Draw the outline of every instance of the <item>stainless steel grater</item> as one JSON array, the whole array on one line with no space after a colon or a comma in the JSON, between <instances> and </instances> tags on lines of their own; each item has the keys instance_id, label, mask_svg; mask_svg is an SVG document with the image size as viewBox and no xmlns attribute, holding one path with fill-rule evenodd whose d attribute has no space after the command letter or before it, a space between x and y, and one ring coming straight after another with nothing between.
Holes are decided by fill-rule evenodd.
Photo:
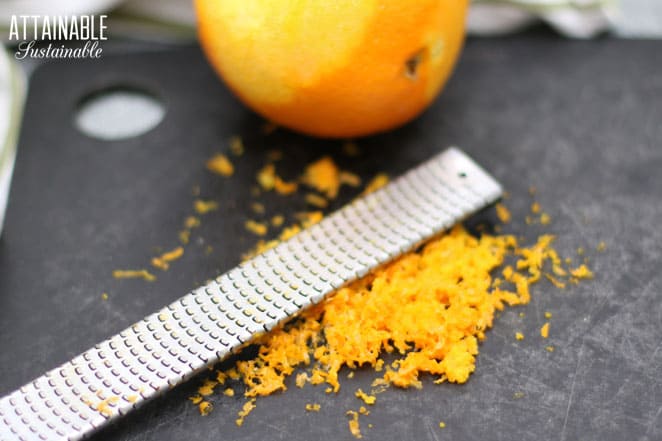
<instances>
[{"instance_id":1,"label":"stainless steel grater","mask_svg":"<svg viewBox=\"0 0 662 441\"><path fill-rule=\"evenodd\" d=\"M379 190L355 201L287 241L251 259L73 359L0 399L0 440L77 440L171 388L237 350L255 334L268 331L309 305L319 302L326 295L422 243L477 210L497 200L502 192L500 185L459 149L450 148Z\"/></svg>"}]
</instances>

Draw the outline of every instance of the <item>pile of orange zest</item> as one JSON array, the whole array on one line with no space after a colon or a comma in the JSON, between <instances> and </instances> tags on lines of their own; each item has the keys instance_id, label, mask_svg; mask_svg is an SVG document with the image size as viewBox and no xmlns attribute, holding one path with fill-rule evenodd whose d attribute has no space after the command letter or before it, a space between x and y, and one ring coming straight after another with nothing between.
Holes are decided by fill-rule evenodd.
<instances>
[{"instance_id":1,"label":"pile of orange zest","mask_svg":"<svg viewBox=\"0 0 662 441\"><path fill-rule=\"evenodd\" d=\"M307 166L301 179L303 183L319 192L324 194L330 199L334 199L337 195L341 184L340 177L340 170L330 156L325 156Z\"/></svg>"},{"instance_id":2,"label":"pile of orange zest","mask_svg":"<svg viewBox=\"0 0 662 441\"><path fill-rule=\"evenodd\" d=\"M145 269L139 270L114 270L112 274L114 278L118 279L122 279L141 278L148 282L152 282L156 280L156 276L155 276Z\"/></svg>"},{"instance_id":3,"label":"pile of orange zest","mask_svg":"<svg viewBox=\"0 0 662 441\"><path fill-rule=\"evenodd\" d=\"M231 388L226 388L223 393L226 397L227 396L231 397L235 395L235 393L233 389Z\"/></svg>"},{"instance_id":4,"label":"pile of orange zest","mask_svg":"<svg viewBox=\"0 0 662 441\"><path fill-rule=\"evenodd\" d=\"M228 157L223 154L216 154L206 162L207 169L213 172L222 176L228 177L233 175L234 171L234 167Z\"/></svg>"},{"instance_id":5,"label":"pile of orange zest","mask_svg":"<svg viewBox=\"0 0 662 441\"><path fill-rule=\"evenodd\" d=\"M244 148L243 142L241 137L237 136L232 136L229 142L230 150L235 156L239 156L243 155L245 149Z\"/></svg>"},{"instance_id":6,"label":"pile of orange zest","mask_svg":"<svg viewBox=\"0 0 662 441\"><path fill-rule=\"evenodd\" d=\"M328 201L323 196L313 193L307 193L305 197L305 199L306 203L315 207L320 208L326 208L328 205Z\"/></svg>"},{"instance_id":7,"label":"pile of orange zest","mask_svg":"<svg viewBox=\"0 0 662 441\"><path fill-rule=\"evenodd\" d=\"M369 194L383 187L389 183L390 179L388 175L384 173L379 173L366 185L361 195Z\"/></svg>"},{"instance_id":8,"label":"pile of orange zest","mask_svg":"<svg viewBox=\"0 0 662 441\"><path fill-rule=\"evenodd\" d=\"M258 222L253 220L247 220L245 223L245 228L249 231L259 236L263 236L267 234L268 228L267 224Z\"/></svg>"},{"instance_id":9,"label":"pile of orange zest","mask_svg":"<svg viewBox=\"0 0 662 441\"><path fill-rule=\"evenodd\" d=\"M235 421L236 425L238 426L242 426L246 416L255 408L255 399L253 399L248 401L243 405L242 410L238 412L238 417Z\"/></svg>"},{"instance_id":10,"label":"pile of orange zest","mask_svg":"<svg viewBox=\"0 0 662 441\"><path fill-rule=\"evenodd\" d=\"M218 209L218 203L214 201L207 201L200 199L196 199L194 202L194 210L199 214L205 214L209 212L214 211Z\"/></svg>"},{"instance_id":11,"label":"pile of orange zest","mask_svg":"<svg viewBox=\"0 0 662 441\"><path fill-rule=\"evenodd\" d=\"M555 347L550 345L545 347L546 351L550 352L550 353L554 351Z\"/></svg>"},{"instance_id":12,"label":"pile of orange zest","mask_svg":"<svg viewBox=\"0 0 662 441\"><path fill-rule=\"evenodd\" d=\"M508 209L505 205L501 203L497 203L495 207L497 216L500 221L501 222L505 224L510 222L512 217L510 212Z\"/></svg>"},{"instance_id":13,"label":"pile of orange zest","mask_svg":"<svg viewBox=\"0 0 662 441\"><path fill-rule=\"evenodd\" d=\"M321 407L320 404L314 403L307 403L305 406L305 410L309 412L319 412Z\"/></svg>"},{"instance_id":14,"label":"pile of orange zest","mask_svg":"<svg viewBox=\"0 0 662 441\"><path fill-rule=\"evenodd\" d=\"M436 378L435 382L465 383L474 371L479 342L485 339L485 332L492 326L496 313L508 306L522 305L530 302L530 286L540 280L544 268L562 265L562 260L552 246L554 235L542 235L530 246L521 245L515 236L483 234L479 237L472 236L462 225L456 225L452 230L432 240L418 251L408 253L359 280L341 288L318 304L303 311L293 320L257 338L258 354L254 359L237 361L236 368L226 372L244 383L246 396L253 404L255 398L287 389L285 380L291 375L296 375L296 386L328 384L327 392L336 392L340 389L339 373L342 368L356 369L368 366L381 375L373 383L371 395L358 390L357 396L369 405L377 393L390 386L422 388L420 376L426 373ZM322 217L322 213L314 212L299 216L306 223L318 222ZM575 278L573 272L586 278L588 267L565 271L568 277ZM281 232L281 240L300 231L301 227L295 226ZM386 366L383 357L388 354L396 360ZM522 340L525 336L518 331L515 338ZM351 426L358 428L358 413L355 421Z\"/></svg>"},{"instance_id":15,"label":"pile of orange zest","mask_svg":"<svg viewBox=\"0 0 662 441\"><path fill-rule=\"evenodd\" d=\"M359 413L355 411L351 411L347 411L347 415L351 417L348 423L349 428L350 432L354 437L358 439L363 438L360 430L359 417Z\"/></svg>"},{"instance_id":16,"label":"pile of orange zest","mask_svg":"<svg viewBox=\"0 0 662 441\"><path fill-rule=\"evenodd\" d=\"M520 332L516 332L515 335L516 340L520 341L523 340L524 340L524 335Z\"/></svg>"},{"instance_id":17,"label":"pile of orange zest","mask_svg":"<svg viewBox=\"0 0 662 441\"><path fill-rule=\"evenodd\" d=\"M427 244L420 253L409 253L372 274L341 289L321 303L302 312L299 320L286 327L278 328L256 341L260 346L258 358L237 363L248 397L267 395L286 388L284 380L298 366L311 366L309 382L313 384L327 383L335 392L339 389L338 372L344 365L352 369L363 365L376 366L385 352L400 355L396 369L387 366L383 377L386 382L401 387L420 386L419 375L426 372L456 383L464 383L473 371L478 341L485 339L484 331L492 325L495 312L505 306L529 303L529 277L508 266L504 271L514 285L515 291L492 287L492 272L502 264L505 256L523 256L522 268L539 271L539 267L549 260L551 239L542 237L532 248L520 248L514 236L493 236L473 237L461 226L456 226L453 230Z\"/></svg>"},{"instance_id":18,"label":"pile of orange zest","mask_svg":"<svg viewBox=\"0 0 662 441\"><path fill-rule=\"evenodd\" d=\"M162 255L158 256L152 258L151 263L153 266L162 270L168 270L170 262L172 262L182 257L184 253L184 249L180 246L168 252L163 253Z\"/></svg>"},{"instance_id":19,"label":"pile of orange zest","mask_svg":"<svg viewBox=\"0 0 662 441\"><path fill-rule=\"evenodd\" d=\"M236 367L219 373L215 381L206 382L191 399L204 415L211 411L211 404L203 400L228 378L243 382L246 401L235 422L240 427L249 413L255 408L256 398L287 390L286 379L295 374L297 387L326 384L327 394L340 390L339 372L344 368L352 370L370 366L378 375L369 394L360 389L354 394L366 404L375 404L376 395L391 386L422 388L421 375L432 375L434 383L464 383L474 371L479 342L485 340L485 332L492 326L496 313L508 306L524 305L531 300L530 287L544 276L557 288L593 276L585 264L571 270L563 268L562 261L552 246L554 235L541 235L533 245L524 246L515 236L483 234L479 237L473 236L461 225L434 239L418 251L409 253L340 289L317 304L299 313L296 318L253 340L258 346L258 355L252 359L236 361ZM339 169L332 159L326 156L308 165L299 181L317 192L317 206L323 208L338 195L341 185L360 186L359 176ZM282 152L275 152L257 175L256 195L262 190L288 194L298 191L298 182L285 182L277 175L274 163ZM297 214L298 223L282 229L277 239L259 242L247 257L260 253L292 237L323 218L322 211ZM359 411L350 411L349 430L355 437L360 438L359 416L369 413L363 405ZM362 194L370 193L389 183L388 175L379 173L365 187ZM266 235L270 224L248 220L245 227L258 235ZM543 226L552 219L534 202L530 208ZM502 204L497 204L497 216L504 224L511 221L511 212ZM214 201L200 207L198 199L194 208L200 215L219 207ZM284 216L274 216L270 223L276 228L283 224ZM550 326L548 321L540 330L542 337L547 338ZM385 364L383 356L395 358L393 363ZM309 404L305 410L319 410L318 405ZM233 388L225 388L224 395L234 395ZM524 335L517 331L516 338L523 341ZM533 223L534 219L527 215L527 223ZM551 352L555 349L548 345L545 350ZM307 203L314 199L306 195Z\"/></svg>"},{"instance_id":20,"label":"pile of orange zest","mask_svg":"<svg viewBox=\"0 0 662 441\"><path fill-rule=\"evenodd\" d=\"M438 425L440 429L441 428L442 429L446 427L446 426L445 422L441 421L440 421Z\"/></svg>"}]
</instances>

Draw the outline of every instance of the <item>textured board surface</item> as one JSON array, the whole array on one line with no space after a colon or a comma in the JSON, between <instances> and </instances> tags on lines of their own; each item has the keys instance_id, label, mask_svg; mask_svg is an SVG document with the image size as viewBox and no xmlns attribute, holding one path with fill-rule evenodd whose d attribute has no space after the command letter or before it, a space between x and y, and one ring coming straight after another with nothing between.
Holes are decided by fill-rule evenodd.
<instances>
[{"instance_id":1,"label":"textured board surface","mask_svg":"<svg viewBox=\"0 0 662 441\"><path fill-rule=\"evenodd\" d=\"M219 84L196 49L112 57L88 63L52 63L39 69L32 80L4 236L0 240L0 394L4 395L186 293L200 283L233 267L256 240L242 225L252 215L250 187L268 149L281 148L287 158L278 165L284 176L293 178L307 162L330 153L345 167L366 178L381 170L396 175L453 144L461 146L510 190L514 220L509 229L530 238L542 231L523 222L531 201L526 188L537 186L537 199L554 220L546 230L559 234L559 251L571 255L579 245L591 250L602 239L608 244L605 253L590 252L597 279L561 292L543 283L536 287L531 305L502 314L481 349L476 373L465 386L426 384L423 390L390 390L381 395L369 418L374 427L363 430L365 440L434 439L610 440L662 438L662 331L662 258L659 220L662 215L662 81L657 42L613 41L569 42L539 33L503 39L469 41L456 74L442 97L423 117L398 131L358 142L364 154L357 158L343 157L337 142L315 140L280 131L264 136L259 119L244 109ZM361 371L334 396L327 396L321 388L291 388L287 393L263 399L240 429L233 423L243 399L218 396L213 414L203 418L187 399L207 376L203 374L94 436L95 440L264 439L350 439L344 412L357 406L353 391L370 383L374 374ZM92 140L77 132L71 121L77 101L91 91L120 84L146 88L166 101L166 119L153 131L137 139L111 143ZM112 269L144 267L156 249L175 246L182 221L192 210L192 188L198 186L202 197L220 201L223 209L205 216L182 260L153 283L113 280ZM243 136L247 149L232 180L223 180L204 171L204 161L236 134ZM548 310L553 312L552 355L531 338L517 343L512 336L517 328L533 336ZM301 199L265 198L268 212L293 213L306 207ZM303 405L315 400L324 411L307 415ZM331 208L340 206L353 195L345 190ZM494 221L488 211L474 220Z\"/></svg>"}]
</instances>

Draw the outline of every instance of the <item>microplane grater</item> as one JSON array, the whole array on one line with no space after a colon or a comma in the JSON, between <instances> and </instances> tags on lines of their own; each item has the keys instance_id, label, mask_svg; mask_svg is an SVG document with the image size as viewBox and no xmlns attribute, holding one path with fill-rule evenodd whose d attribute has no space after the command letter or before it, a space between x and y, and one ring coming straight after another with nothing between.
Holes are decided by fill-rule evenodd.
<instances>
[{"instance_id":1,"label":"microplane grater","mask_svg":"<svg viewBox=\"0 0 662 441\"><path fill-rule=\"evenodd\" d=\"M107 340L0 399L0 440L75 440L84 438L112 420L123 415L239 349L257 333L267 332L302 309L319 302L328 294L424 242L474 212L496 201L502 194L501 185L458 148L450 148L410 171L379 190L354 201L288 240L261 254L254 257Z\"/></svg>"}]
</instances>

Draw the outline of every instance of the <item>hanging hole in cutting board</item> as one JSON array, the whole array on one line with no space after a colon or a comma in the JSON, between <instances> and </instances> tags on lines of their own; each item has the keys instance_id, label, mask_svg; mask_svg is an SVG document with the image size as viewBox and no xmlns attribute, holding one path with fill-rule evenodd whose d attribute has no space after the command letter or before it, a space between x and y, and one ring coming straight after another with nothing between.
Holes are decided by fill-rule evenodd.
<instances>
[{"instance_id":1,"label":"hanging hole in cutting board","mask_svg":"<svg viewBox=\"0 0 662 441\"><path fill-rule=\"evenodd\" d=\"M103 140L121 140L139 136L155 128L162 120L165 114L165 107L163 102L151 93L134 87L126 86L116 86L96 91L84 97L78 104L75 110L74 121L76 128L88 136Z\"/></svg>"}]
</instances>

